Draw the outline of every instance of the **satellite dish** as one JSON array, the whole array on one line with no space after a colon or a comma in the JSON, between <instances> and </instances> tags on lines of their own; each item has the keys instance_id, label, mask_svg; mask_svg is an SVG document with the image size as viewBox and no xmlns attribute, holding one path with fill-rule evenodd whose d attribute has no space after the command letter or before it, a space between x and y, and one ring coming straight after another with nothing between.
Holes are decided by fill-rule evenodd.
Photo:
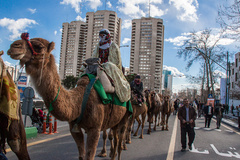
<instances>
[{"instance_id":1,"label":"satellite dish","mask_svg":"<svg viewBox=\"0 0 240 160\"><path fill-rule=\"evenodd\" d=\"M25 88L23 93L24 95L24 97L29 98L33 98L35 94L33 88L32 87L29 87Z\"/></svg>"}]
</instances>

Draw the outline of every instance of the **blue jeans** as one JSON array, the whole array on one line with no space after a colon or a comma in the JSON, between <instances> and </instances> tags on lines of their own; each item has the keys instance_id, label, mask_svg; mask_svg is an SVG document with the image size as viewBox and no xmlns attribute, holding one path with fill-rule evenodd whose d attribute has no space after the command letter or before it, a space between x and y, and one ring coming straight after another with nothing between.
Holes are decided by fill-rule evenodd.
<instances>
[{"instance_id":1,"label":"blue jeans","mask_svg":"<svg viewBox=\"0 0 240 160\"><path fill-rule=\"evenodd\" d=\"M0 152L0 160L8 160L4 153Z\"/></svg>"}]
</instances>

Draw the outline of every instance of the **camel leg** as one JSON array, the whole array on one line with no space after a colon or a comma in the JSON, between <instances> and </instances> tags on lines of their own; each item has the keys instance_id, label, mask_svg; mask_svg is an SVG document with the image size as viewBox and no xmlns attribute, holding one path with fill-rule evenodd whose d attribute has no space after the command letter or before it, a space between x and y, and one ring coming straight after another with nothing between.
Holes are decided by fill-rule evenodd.
<instances>
[{"instance_id":1,"label":"camel leg","mask_svg":"<svg viewBox=\"0 0 240 160\"><path fill-rule=\"evenodd\" d=\"M124 138L125 133L126 129L127 124L126 126L126 124L122 126L119 133L119 141L118 145L119 143L118 148L118 160L121 160L121 157L122 145L121 145Z\"/></svg>"},{"instance_id":2,"label":"camel leg","mask_svg":"<svg viewBox=\"0 0 240 160\"><path fill-rule=\"evenodd\" d=\"M83 133L81 129L79 129L79 132L72 132L73 125L74 125L73 123L69 123L69 125L70 131L72 136L75 141L75 142L77 145L77 146L79 153L79 160L84 160L85 156L85 150L84 141L84 137Z\"/></svg>"},{"instance_id":3,"label":"camel leg","mask_svg":"<svg viewBox=\"0 0 240 160\"><path fill-rule=\"evenodd\" d=\"M168 120L170 116L171 112L170 114L167 114L166 123L166 129L168 132Z\"/></svg>"},{"instance_id":4,"label":"camel leg","mask_svg":"<svg viewBox=\"0 0 240 160\"><path fill-rule=\"evenodd\" d=\"M131 144L131 132L134 120L135 119L134 116L132 116L129 121L128 125L128 129L126 134L127 136L127 143L130 144Z\"/></svg>"},{"instance_id":5,"label":"camel leg","mask_svg":"<svg viewBox=\"0 0 240 160\"><path fill-rule=\"evenodd\" d=\"M155 114L155 122L154 127L154 131L156 131L157 118L157 114Z\"/></svg>"},{"instance_id":6,"label":"camel leg","mask_svg":"<svg viewBox=\"0 0 240 160\"><path fill-rule=\"evenodd\" d=\"M7 142L9 145L12 151L15 153L19 160L30 160L30 158L27 149L26 135L24 127L22 120L22 116L19 117L21 118L17 121L18 120L13 120L10 125L9 128L9 130L7 134Z\"/></svg>"},{"instance_id":7,"label":"camel leg","mask_svg":"<svg viewBox=\"0 0 240 160\"><path fill-rule=\"evenodd\" d=\"M105 129L103 132L103 147L102 151L97 155L100 157L106 157L107 155L106 145L107 137L107 132Z\"/></svg>"},{"instance_id":8,"label":"camel leg","mask_svg":"<svg viewBox=\"0 0 240 160\"><path fill-rule=\"evenodd\" d=\"M139 129L141 124L141 122L139 118L140 117L136 117L137 123L138 121L138 126L136 131L135 132L133 136L137 136L138 134Z\"/></svg>"},{"instance_id":9,"label":"camel leg","mask_svg":"<svg viewBox=\"0 0 240 160\"><path fill-rule=\"evenodd\" d=\"M119 139L117 131L117 127L113 129L114 143L113 152L111 154L111 160L114 160L116 156L116 154L118 143L118 137ZM120 143L119 145L121 145Z\"/></svg>"},{"instance_id":10,"label":"camel leg","mask_svg":"<svg viewBox=\"0 0 240 160\"><path fill-rule=\"evenodd\" d=\"M165 114L162 114L162 130L164 130L165 118Z\"/></svg>"},{"instance_id":11,"label":"camel leg","mask_svg":"<svg viewBox=\"0 0 240 160\"><path fill-rule=\"evenodd\" d=\"M146 113L143 113L142 116L142 127L141 134L139 138L143 139L143 133L145 121L146 115Z\"/></svg>"},{"instance_id":12,"label":"camel leg","mask_svg":"<svg viewBox=\"0 0 240 160\"><path fill-rule=\"evenodd\" d=\"M159 111L158 117L158 121L157 126L160 126L160 115L161 113Z\"/></svg>"},{"instance_id":13,"label":"camel leg","mask_svg":"<svg viewBox=\"0 0 240 160\"><path fill-rule=\"evenodd\" d=\"M114 150L113 137L114 139L113 135L113 131L114 130L110 129L108 134L108 138L110 142L110 150L109 157L112 157L113 152L114 154Z\"/></svg>"},{"instance_id":14,"label":"camel leg","mask_svg":"<svg viewBox=\"0 0 240 160\"><path fill-rule=\"evenodd\" d=\"M152 117L151 112L148 117L149 119L149 128L147 134L150 134L151 132L151 121Z\"/></svg>"},{"instance_id":15,"label":"camel leg","mask_svg":"<svg viewBox=\"0 0 240 160\"><path fill-rule=\"evenodd\" d=\"M99 139L100 135L100 129L96 129L94 128L89 130L88 129L87 136L86 152L86 156L85 159L88 160L94 160L95 155L97 146L98 144Z\"/></svg>"}]
</instances>

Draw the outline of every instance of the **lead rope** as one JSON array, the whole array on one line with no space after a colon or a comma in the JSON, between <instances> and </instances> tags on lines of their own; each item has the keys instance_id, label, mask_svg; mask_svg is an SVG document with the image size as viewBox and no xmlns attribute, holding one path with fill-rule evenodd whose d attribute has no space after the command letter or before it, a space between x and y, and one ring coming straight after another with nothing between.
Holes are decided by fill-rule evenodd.
<instances>
[{"instance_id":1,"label":"lead rope","mask_svg":"<svg viewBox=\"0 0 240 160\"><path fill-rule=\"evenodd\" d=\"M38 86L42 85L41 84L42 76L43 69L45 58L45 53L44 51L43 59L42 68L41 69L40 78L38 82Z\"/></svg>"}]
</instances>

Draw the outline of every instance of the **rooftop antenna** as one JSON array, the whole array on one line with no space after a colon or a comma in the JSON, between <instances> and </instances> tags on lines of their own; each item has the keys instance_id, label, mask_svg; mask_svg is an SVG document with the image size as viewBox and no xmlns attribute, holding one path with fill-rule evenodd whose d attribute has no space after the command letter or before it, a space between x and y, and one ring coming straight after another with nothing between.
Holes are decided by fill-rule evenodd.
<instances>
[{"instance_id":1,"label":"rooftop antenna","mask_svg":"<svg viewBox=\"0 0 240 160\"><path fill-rule=\"evenodd\" d=\"M149 19L150 17L150 0L149 1Z\"/></svg>"}]
</instances>

